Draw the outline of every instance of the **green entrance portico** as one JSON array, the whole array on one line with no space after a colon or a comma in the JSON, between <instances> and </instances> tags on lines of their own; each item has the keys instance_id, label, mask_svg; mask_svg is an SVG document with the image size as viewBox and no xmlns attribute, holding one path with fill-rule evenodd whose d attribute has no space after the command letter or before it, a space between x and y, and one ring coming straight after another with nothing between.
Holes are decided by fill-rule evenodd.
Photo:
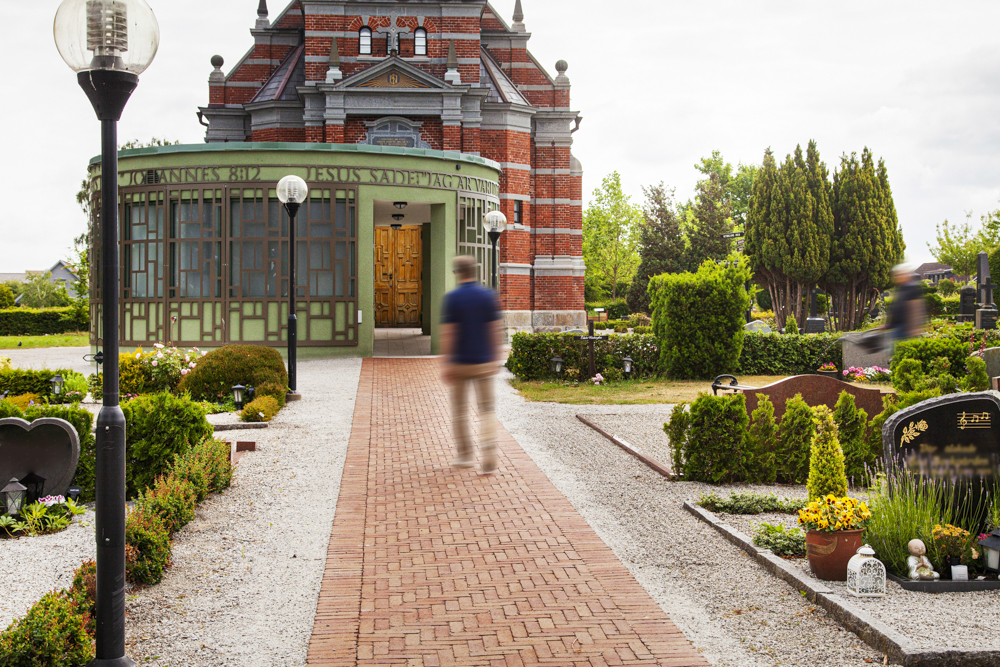
<instances>
[{"instance_id":1,"label":"green entrance portico","mask_svg":"<svg viewBox=\"0 0 1000 667\"><path fill-rule=\"evenodd\" d=\"M485 283L489 259L481 216L499 206L499 165L479 157L451 152L391 147L269 143L219 143L137 149L120 152L121 343L124 348L148 347L157 342L206 349L230 343L262 344L282 348L287 344L288 258L288 219L274 192L279 178L292 173L306 179L311 195L297 217L296 234L298 340L300 357L372 356L376 321L375 262L376 228L404 224L421 245L419 321L437 353L441 297L455 285L449 266L456 253L477 255ZM92 346L100 339L100 280L92 280ZM94 275L100 274L99 219L94 219L91 231ZM94 210L99 211L99 159L91 163Z\"/></svg>"}]
</instances>

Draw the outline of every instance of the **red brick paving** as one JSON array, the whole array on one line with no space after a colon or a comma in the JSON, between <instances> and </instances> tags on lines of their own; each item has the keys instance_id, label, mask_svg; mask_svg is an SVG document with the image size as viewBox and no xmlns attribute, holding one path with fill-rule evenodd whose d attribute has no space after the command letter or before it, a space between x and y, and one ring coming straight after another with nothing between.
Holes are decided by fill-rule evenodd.
<instances>
[{"instance_id":1,"label":"red brick paving","mask_svg":"<svg viewBox=\"0 0 1000 667\"><path fill-rule=\"evenodd\" d=\"M439 381L436 361L423 359L365 359L352 430L307 663L322 666L388 665L411 667L473 665L485 667L647 665L679 667L708 664L581 517L502 427L498 430L499 470L493 476L480 476L476 470L450 469L452 454L447 395Z\"/></svg>"}]
</instances>

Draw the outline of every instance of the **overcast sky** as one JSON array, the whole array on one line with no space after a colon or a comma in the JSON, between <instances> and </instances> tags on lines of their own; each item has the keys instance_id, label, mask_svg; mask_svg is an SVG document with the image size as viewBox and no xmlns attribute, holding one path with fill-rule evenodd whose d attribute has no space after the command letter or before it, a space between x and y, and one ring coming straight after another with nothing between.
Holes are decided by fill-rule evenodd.
<instances>
[{"instance_id":1,"label":"overcast sky","mask_svg":"<svg viewBox=\"0 0 1000 667\"><path fill-rule=\"evenodd\" d=\"M641 201L643 185L664 181L683 200L691 196L697 176L692 164L716 148L732 163L759 163L767 146L781 157L814 138L831 171L841 154L868 148L885 159L911 260L927 261L936 223L1000 208L1000 38L1000 4L994 0L927 1L675 0L523 0L531 51L553 73L556 59L568 60L574 105L585 117L573 151L584 164L587 198L605 174L618 169L628 192ZM0 273L46 268L67 254L72 238L86 227L74 198L88 161L100 148L99 124L85 96L55 50L50 26L59 0L0 0L3 10L2 38L9 65L2 114L4 133L0 182L6 193L0 212ZM201 143L205 134L194 113L206 101L210 56L221 53L230 67L249 49L258 0L150 0L161 26L161 47L155 63L143 76L120 125L120 139L162 137L187 143ZM515 0L495 0L494 7L509 21ZM269 0L273 17L285 5Z\"/></svg>"}]
</instances>

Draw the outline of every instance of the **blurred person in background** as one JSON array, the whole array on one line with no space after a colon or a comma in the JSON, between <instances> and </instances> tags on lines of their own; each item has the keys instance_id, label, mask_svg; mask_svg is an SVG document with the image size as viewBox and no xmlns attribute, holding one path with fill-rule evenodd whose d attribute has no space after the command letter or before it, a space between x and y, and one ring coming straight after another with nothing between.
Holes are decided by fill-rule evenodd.
<instances>
[{"instance_id":1,"label":"blurred person in background","mask_svg":"<svg viewBox=\"0 0 1000 667\"><path fill-rule=\"evenodd\" d=\"M464 468L475 466L475 461L469 426L468 388L470 384L475 387L480 421L479 434L483 474L490 474L496 469L496 433L497 429L494 400L494 377L497 373L501 344L501 320L496 293L491 289L481 286L477 280L477 265L473 257L462 255L454 259L454 271L460 285L445 296L443 307L443 320L441 349L444 356L443 379L451 388L453 430L456 442L456 457L451 465Z\"/></svg>"},{"instance_id":2,"label":"blurred person in background","mask_svg":"<svg viewBox=\"0 0 1000 667\"><path fill-rule=\"evenodd\" d=\"M892 296L892 302L889 307L886 322L881 328L885 331L885 343L887 347L894 348L897 342L920 335L927 325L927 312L924 294L924 288L918 276L910 265L902 264L894 267L893 271L896 287Z\"/></svg>"}]
</instances>

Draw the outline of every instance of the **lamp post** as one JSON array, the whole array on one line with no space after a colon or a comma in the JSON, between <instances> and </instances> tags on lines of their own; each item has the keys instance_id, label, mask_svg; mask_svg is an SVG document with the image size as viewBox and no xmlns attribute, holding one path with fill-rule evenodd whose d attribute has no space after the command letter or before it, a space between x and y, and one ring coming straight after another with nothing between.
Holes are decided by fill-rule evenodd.
<instances>
[{"instance_id":1,"label":"lamp post","mask_svg":"<svg viewBox=\"0 0 1000 667\"><path fill-rule=\"evenodd\" d=\"M498 290L497 263L497 244L501 234L505 231L507 224L507 218L500 210L488 212L484 218L484 224L488 234L492 247L492 286L494 290Z\"/></svg>"},{"instance_id":2,"label":"lamp post","mask_svg":"<svg viewBox=\"0 0 1000 667\"><path fill-rule=\"evenodd\" d=\"M96 538L97 544L96 619L96 658L90 665L100 667L131 667L135 663L125 656L125 419L119 404L119 312L118 192L117 124L142 72L151 64L159 46L159 28L152 10L144 0L64 0L56 12L53 29L56 46L62 58L77 74L78 82L88 97L101 123L102 147L101 180L102 318L105 358L102 407L96 424Z\"/></svg>"},{"instance_id":3,"label":"lamp post","mask_svg":"<svg viewBox=\"0 0 1000 667\"><path fill-rule=\"evenodd\" d=\"M297 289L296 282L296 216L302 204L306 202L308 187L303 179L294 175L288 175L281 179L277 186L277 197L284 206L289 216L289 309L287 325L288 331L288 364L289 392L286 397L287 402L298 400L302 397L297 391L297 327L296 304Z\"/></svg>"}]
</instances>

